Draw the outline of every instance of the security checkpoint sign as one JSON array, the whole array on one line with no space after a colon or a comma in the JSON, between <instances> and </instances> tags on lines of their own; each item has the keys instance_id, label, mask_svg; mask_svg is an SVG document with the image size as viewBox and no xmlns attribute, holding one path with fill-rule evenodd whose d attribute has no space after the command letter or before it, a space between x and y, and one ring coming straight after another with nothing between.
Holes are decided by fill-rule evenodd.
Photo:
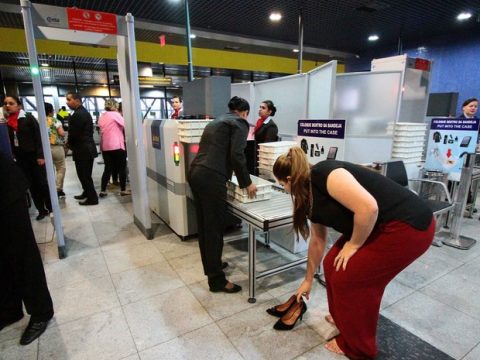
<instances>
[{"instance_id":1,"label":"security checkpoint sign","mask_svg":"<svg viewBox=\"0 0 480 360\"><path fill-rule=\"evenodd\" d=\"M315 164L321 161L329 159L343 160L345 151L345 120L327 119L322 120L298 120L297 142L307 156L310 164Z\"/></svg>"},{"instance_id":2,"label":"security checkpoint sign","mask_svg":"<svg viewBox=\"0 0 480 360\"><path fill-rule=\"evenodd\" d=\"M117 24L117 16L114 14L96 11L74 8L67 8L68 28L74 30L93 32L117 35L118 31Z\"/></svg>"},{"instance_id":3,"label":"security checkpoint sign","mask_svg":"<svg viewBox=\"0 0 480 360\"><path fill-rule=\"evenodd\" d=\"M479 119L453 118L434 118L431 122L427 147L426 159L424 168L429 171L440 171L449 174L449 180L459 181L464 160L463 153L475 153L478 137L479 123Z\"/></svg>"}]
</instances>

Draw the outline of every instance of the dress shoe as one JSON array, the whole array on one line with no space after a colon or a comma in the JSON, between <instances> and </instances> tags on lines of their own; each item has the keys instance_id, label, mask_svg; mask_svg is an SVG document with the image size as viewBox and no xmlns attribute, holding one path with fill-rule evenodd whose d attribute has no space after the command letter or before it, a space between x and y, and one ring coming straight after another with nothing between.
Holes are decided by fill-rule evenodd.
<instances>
[{"instance_id":1,"label":"dress shoe","mask_svg":"<svg viewBox=\"0 0 480 360\"><path fill-rule=\"evenodd\" d=\"M46 329L49 321L45 321L35 322L30 321L24 332L21 337L20 342L21 345L27 345L29 344L39 337Z\"/></svg>"},{"instance_id":2,"label":"dress shoe","mask_svg":"<svg viewBox=\"0 0 480 360\"><path fill-rule=\"evenodd\" d=\"M270 315L278 317L281 317L286 314L289 309L296 301L296 295L294 294L284 303L277 305L266 310Z\"/></svg>"},{"instance_id":3,"label":"dress shoe","mask_svg":"<svg viewBox=\"0 0 480 360\"><path fill-rule=\"evenodd\" d=\"M108 196L108 193L106 191L102 191L99 193L99 197L103 198L107 196Z\"/></svg>"},{"instance_id":4,"label":"dress shoe","mask_svg":"<svg viewBox=\"0 0 480 360\"><path fill-rule=\"evenodd\" d=\"M66 194L65 195L64 191L60 190L57 190L57 197L60 198L65 198Z\"/></svg>"},{"instance_id":5,"label":"dress shoe","mask_svg":"<svg viewBox=\"0 0 480 360\"><path fill-rule=\"evenodd\" d=\"M222 262L222 270L227 268L229 266L228 262Z\"/></svg>"},{"instance_id":6,"label":"dress shoe","mask_svg":"<svg viewBox=\"0 0 480 360\"><path fill-rule=\"evenodd\" d=\"M40 211L36 218L37 221L39 221L43 219L47 216L49 215L49 211L47 210L44 210Z\"/></svg>"},{"instance_id":7,"label":"dress shoe","mask_svg":"<svg viewBox=\"0 0 480 360\"><path fill-rule=\"evenodd\" d=\"M98 200L90 200L86 199L84 200L79 202L80 205L98 205Z\"/></svg>"},{"instance_id":8,"label":"dress shoe","mask_svg":"<svg viewBox=\"0 0 480 360\"><path fill-rule=\"evenodd\" d=\"M78 195L76 195L75 194L74 199L79 200L84 200L88 197L86 195L82 194Z\"/></svg>"},{"instance_id":9,"label":"dress shoe","mask_svg":"<svg viewBox=\"0 0 480 360\"><path fill-rule=\"evenodd\" d=\"M223 292L231 294L232 293L236 293L241 291L242 289L242 287L236 284L232 283L233 286L231 288L227 288L226 286L220 289L218 289L210 288L210 292L215 292L213 293L219 292Z\"/></svg>"},{"instance_id":10,"label":"dress shoe","mask_svg":"<svg viewBox=\"0 0 480 360\"><path fill-rule=\"evenodd\" d=\"M24 315L23 313L16 316L8 319L4 319L0 320L0 331L4 328L22 319Z\"/></svg>"},{"instance_id":11,"label":"dress shoe","mask_svg":"<svg viewBox=\"0 0 480 360\"><path fill-rule=\"evenodd\" d=\"M306 303L305 303L302 298L300 302L294 302L290 307L285 315L284 315L275 323L274 328L276 330L291 330L296 324L299 319L302 320L303 316L307 309Z\"/></svg>"}]
</instances>

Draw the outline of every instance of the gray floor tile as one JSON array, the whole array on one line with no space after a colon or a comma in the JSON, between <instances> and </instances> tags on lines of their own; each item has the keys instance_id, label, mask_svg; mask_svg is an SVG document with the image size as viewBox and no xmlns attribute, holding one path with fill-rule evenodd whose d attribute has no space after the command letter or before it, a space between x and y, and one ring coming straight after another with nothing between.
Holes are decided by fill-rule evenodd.
<instances>
[{"instance_id":1,"label":"gray floor tile","mask_svg":"<svg viewBox=\"0 0 480 360\"><path fill-rule=\"evenodd\" d=\"M120 273L112 274L112 279L119 297L121 304L125 304L136 301L174 289L184 286L183 282L167 262L159 262L139 268L132 269Z\"/></svg>"},{"instance_id":2,"label":"gray floor tile","mask_svg":"<svg viewBox=\"0 0 480 360\"><path fill-rule=\"evenodd\" d=\"M273 326L278 319L266 313L265 309L274 305L274 300L263 304L241 312L217 322L218 325L238 350L245 359L292 359L322 342L321 337L303 322L298 323L292 331L277 331L273 329Z\"/></svg>"},{"instance_id":3,"label":"gray floor tile","mask_svg":"<svg viewBox=\"0 0 480 360\"><path fill-rule=\"evenodd\" d=\"M403 284L395 279L394 278L387 286L385 290L384 294L382 298L381 307L382 309L387 307L413 293L415 290L410 287Z\"/></svg>"},{"instance_id":4,"label":"gray floor tile","mask_svg":"<svg viewBox=\"0 0 480 360\"><path fill-rule=\"evenodd\" d=\"M205 280L206 276L204 275L200 252L196 252L191 254L180 257L176 257L168 261L171 266L178 274L185 284L190 284L204 280Z\"/></svg>"},{"instance_id":5,"label":"gray floor tile","mask_svg":"<svg viewBox=\"0 0 480 360\"><path fill-rule=\"evenodd\" d=\"M120 359L137 353L134 343L127 324L120 307L109 311L104 312L59 326L49 327L40 339L39 348L39 360L81 360Z\"/></svg>"},{"instance_id":6,"label":"gray floor tile","mask_svg":"<svg viewBox=\"0 0 480 360\"><path fill-rule=\"evenodd\" d=\"M5 360L37 360L38 340L36 340L27 346L23 346L19 344L19 338L12 340L0 341L0 359Z\"/></svg>"},{"instance_id":7,"label":"gray floor tile","mask_svg":"<svg viewBox=\"0 0 480 360\"><path fill-rule=\"evenodd\" d=\"M55 313L54 320L56 324L60 324L64 323L117 307L120 305L117 295L110 276L106 275L101 277L91 279L51 290L51 294L54 305Z\"/></svg>"},{"instance_id":8,"label":"gray floor tile","mask_svg":"<svg viewBox=\"0 0 480 360\"><path fill-rule=\"evenodd\" d=\"M199 252L198 243L196 239L191 239L186 241L182 241L176 234L171 233L169 234L160 236L155 238L152 242L167 260Z\"/></svg>"},{"instance_id":9,"label":"gray floor tile","mask_svg":"<svg viewBox=\"0 0 480 360\"><path fill-rule=\"evenodd\" d=\"M447 305L473 317L480 321L480 280L476 279L476 282L473 278L476 277L463 267L452 272L433 282L421 290L421 292Z\"/></svg>"},{"instance_id":10,"label":"gray floor tile","mask_svg":"<svg viewBox=\"0 0 480 360\"><path fill-rule=\"evenodd\" d=\"M77 255L69 255L67 258L44 265L48 284L50 289L61 287L85 280L107 275L108 271L103 254L100 249L96 248L83 254Z\"/></svg>"},{"instance_id":11,"label":"gray floor tile","mask_svg":"<svg viewBox=\"0 0 480 360\"><path fill-rule=\"evenodd\" d=\"M141 352L140 355L142 360L151 360L162 359L177 360L186 359L211 360L239 360L243 359L238 352L218 327L217 325L211 324L197 330L193 331L162 344Z\"/></svg>"},{"instance_id":12,"label":"gray floor tile","mask_svg":"<svg viewBox=\"0 0 480 360\"><path fill-rule=\"evenodd\" d=\"M453 357L458 359L462 357L476 345L480 340L480 321L475 319L423 294L416 292L393 305L383 310L382 314L391 320L435 347Z\"/></svg>"},{"instance_id":13,"label":"gray floor tile","mask_svg":"<svg viewBox=\"0 0 480 360\"><path fill-rule=\"evenodd\" d=\"M151 242L143 242L139 244L133 244L129 246L125 246L122 244L105 247L102 248L105 259L110 272L112 274L121 272L135 268L138 268L158 262L165 262L164 258L157 249Z\"/></svg>"},{"instance_id":14,"label":"gray floor tile","mask_svg":"<svg viewBox=\"0 0 480 360\"><path fill-rule=\"evenodd\" d=\"M138 350L141 351L173 339L181 335L214 322L205 310L192 294L187 287L182 287L135 303L124 306L124 311L130 328Z\"/></svg>"},{"instance_id":15,"label":"gray floor tile","mask_svg":"<svg viewBox=\"0 0 480 360\"><path fill-rule=\"evenodd\" d=\"M476 347L469 352L462 360L476 360L480 359L480 342Z\"/></svg>"},{"instance_id":16,"label":"gray floor tile","mask_svg":"<svg viewBox=\"0 0 480 360\"><path fill-rule=\"evenodd\" d=\"M423 287L444 275L450 271L454 269L454 267L445 262L432 263L428 264L420 260L416 260L410 265L395 277L397 281L409 287L417 290Z\"/></svg>"},{"instance_id":17,"label":"gray floor tile","mask_svg":"<svg viewBox=\"0 0 480 360\"><path fill-rule=\"evenodd\" d=\"M267 301L273 299L271 295L261 289L257 289L256 300L258 301L254 304L250 304L248 301L248 283L246 275L241 274L237 272L235 275L230 276L229 280L242 286L242 291L234 294L221 293L213 293L209 291L208 285L206 280L201 282L196 283L189 286L194 295L202 304L215 321L232 315L249 308L257 306Z\"/></svg>"},{"instance_id":18,"label":"gray floor tile","mask_svg":"<svg viewBox=\"0 0 480 360\"><path fill-rule=\"evenodd\" d=\"M308 360L312 359L331 360L344 360L347 358L344 356L335 354L326 349L325 350L324 344L321 344L316 346L312 349L297 357L296 360Z\"/></svg>"}]
</instances>

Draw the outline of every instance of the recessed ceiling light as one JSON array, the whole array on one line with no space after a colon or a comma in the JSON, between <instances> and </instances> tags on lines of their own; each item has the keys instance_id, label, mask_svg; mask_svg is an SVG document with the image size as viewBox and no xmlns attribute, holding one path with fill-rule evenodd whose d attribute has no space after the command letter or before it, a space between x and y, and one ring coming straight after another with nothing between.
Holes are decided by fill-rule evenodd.
<instances>
[{"instance_id":1,"label":"recessed ceiling light","mask_svg":"<svg viewBox=\"0 0 480 360\"><path fill-rule=\"evenodd\" d=\"M49 64L47 63L41 63L41 66L44 67L49 67Z\"/></svg>"},{"instance_id":2,"label":"recessed ceiling light","mask_svg":"<svg viewBox=\"0 0 480 360\"><path fill-rule=\"evenodd\" d=\"M379 38L379 36L374 34L375 35L370 35L368 38L369 41L377 41Z\"/></svg>"},{"instance_id":3,"label":"recessed ceiling light","mask_svg":"<svg viewBox=\"0 0 480 360\"><path fill-rule=\"evenodd\" d=\"M272 21L280 21L282 19L282 15L281 14L277 12L274 12L270 14L269 19Z\"/></svg>"},{"instance_id":4,"label":"recessed ceiling light","mask_svg":"<svg viewBox=\"0 0 480 360\"><path fill-rule=\"evenodd\" d=\"M298 53L299 51L299 49L294 49L292 50L294 53Z\"/></svg>"},{"instance_id":5,"label":"recessed ceiling light","mask_svg":"<svg viewBox=\"0 0 480 360\"><path fill-rule=\"evenodd\" d=\"M196 35L194 34L190 34L190 38L193 39L197 38L196 37Z\"/></svg>"},{"instance_id":6,"label":"recessed ceiling light","mask_svg":"<svg viewBox=\"0 0 480 360\"><path fill-rule=\"evenodd\" d=\"M468 12L464 12L460 13L457 17L457 20L462 21L470 19L472 17L472 13Z\"/></svg>"}]
</instances>

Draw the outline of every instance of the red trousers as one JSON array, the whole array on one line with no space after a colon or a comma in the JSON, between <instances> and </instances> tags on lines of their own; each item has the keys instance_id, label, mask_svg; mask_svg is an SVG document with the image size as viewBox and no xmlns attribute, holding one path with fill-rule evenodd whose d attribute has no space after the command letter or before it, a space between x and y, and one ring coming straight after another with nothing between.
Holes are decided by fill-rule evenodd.
<instances>
[{"instance_id":1,"label":"red trousers","mask_svg":"<svg viewBox=\"0 0 480 360\"><path fill-rule=\"evenodd\" d=\"M380 225L375 229L363 245L354 256L350 258L346 270L336 271L333 265L335 258L347 240L342 235L327 254L323 263L326 282L329 310L340 332L336 339L338 345L348 358L356 360L373 358L377 355L376 336L377 325L381 300L386 286L394 277L425 252L432 243L435 229L435 222L432 218L432 222L427 230L423 231L418 230L403 222L395 221Z\"/></svg>"}]
</instances>

